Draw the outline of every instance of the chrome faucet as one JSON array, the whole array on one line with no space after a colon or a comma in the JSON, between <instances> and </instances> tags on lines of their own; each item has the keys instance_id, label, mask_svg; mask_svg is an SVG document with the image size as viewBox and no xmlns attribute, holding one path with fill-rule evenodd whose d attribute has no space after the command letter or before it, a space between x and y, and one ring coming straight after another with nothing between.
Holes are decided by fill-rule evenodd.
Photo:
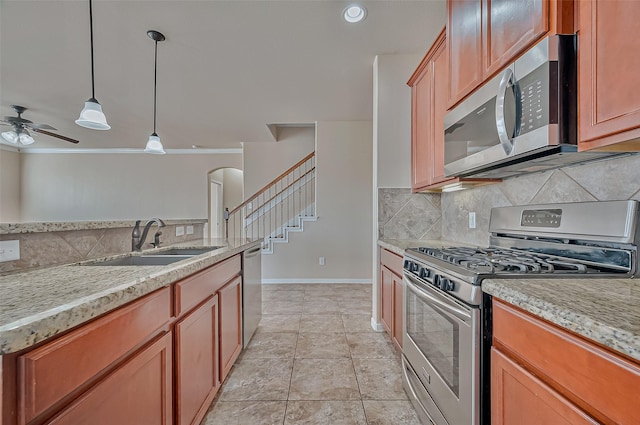
<instances>
[{"instance_id":1,"label":"chrome faucet","mask_svg":"<svg viewBox=\"0 0 640 425\"><path fill-rule=\"evenodd\" d=\"M162 233L159 229L166 226L163 220L157 218L153 218L147 222L141 234L140 233L140 226L141 220L137 220L135 224L134 228L132 232L132 251L140 251L145 241L150 228L155 222L158 226L158 230L154 236L154 242L150 243L156 248L160 246L160 236Z\"/></svg>"}]
</instances>

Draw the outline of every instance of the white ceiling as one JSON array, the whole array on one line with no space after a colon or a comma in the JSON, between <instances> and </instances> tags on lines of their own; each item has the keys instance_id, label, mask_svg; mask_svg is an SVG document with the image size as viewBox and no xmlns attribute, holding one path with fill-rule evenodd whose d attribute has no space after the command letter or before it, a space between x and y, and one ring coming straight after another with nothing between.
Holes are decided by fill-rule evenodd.
<instances>
[{"instance_id":1,"label":"white ceiling","mask_svg":"<svg viewBox=\"0 0 640 425\"><path fill-rule=\"evenodd\" d=\"M145 35L150 28L163 32L167 39L158 45L158 83L157 130L166 149L190 148L193 144L208 148L239 148L241 142L269 142L274 140L266 125L276 123L305 123L329 120L372 120L372 74L374 56L380 54L424 54L445 23L445 0L396 1L362 1L368 11L366 21L349 25L341 19L341 11L351 2L322 0L255 1L133 0L93 0L96 97L102 105L112 130L106 131L88 130L74 123L85 101L91 96L88 0L0 0L0 116L13 115L10 104L19 104L29 108L23 118L57 127L58 133L80 140L79 148L143 148L153 128L153 78L154 42ZM72 144L41 134L34 134L37 142L30 147L73 148Z\"/></svg>"}]
</instances>

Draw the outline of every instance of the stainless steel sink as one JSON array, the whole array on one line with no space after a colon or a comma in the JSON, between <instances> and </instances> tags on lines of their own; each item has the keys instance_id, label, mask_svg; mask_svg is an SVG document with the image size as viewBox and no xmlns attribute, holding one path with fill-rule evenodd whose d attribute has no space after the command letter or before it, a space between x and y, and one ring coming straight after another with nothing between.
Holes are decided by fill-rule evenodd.
<instances>
[{"instance_id":1,"label":"stainless steel sink","mask_svg":"<svg viewBox=\"0 0 640 425\"><path fill-rule=\"evenodd\" d=\"M189 258L193 257L193 255L143 255L141 256L131 256L112 260L91 262L81 264L85 266L159 266L166 265Z\"/></svg>"},{"instance_id":2,"label":"stainless steel sink","mask_svg":"<svg viewBox=\"0 0 640 425\"><path fill-rule=\"evenodd\" d=\"M174 256L179 255L194 256L202 254L218 249L223 248L223 246L212 246L214 247L198 248L176 248L160 251L150 255L159 256Z\"/></svg>"}]
</instances>

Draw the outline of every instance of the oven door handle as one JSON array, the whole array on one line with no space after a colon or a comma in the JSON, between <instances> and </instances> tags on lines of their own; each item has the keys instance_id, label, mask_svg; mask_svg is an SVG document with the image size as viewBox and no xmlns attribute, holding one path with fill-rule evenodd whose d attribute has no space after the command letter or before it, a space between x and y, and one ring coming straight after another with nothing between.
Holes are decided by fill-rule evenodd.
<instances>
[{"instance_id":1,"label":"oven door handle","mask_svg":"<svg viewBox=\"0 0 640 425\"><path fill-rule=\"evenodd\" d=\"M416 294L419 298L435 307L437 307L444 312L454 316L462 321L466 323L472 319L470 312L457 307L446 301L439 299L434 295L430 294L423 289L416 285L415 277L412 276L405 273L404 277L406 280L407 288Z\"/></svg>"}]
</instances>

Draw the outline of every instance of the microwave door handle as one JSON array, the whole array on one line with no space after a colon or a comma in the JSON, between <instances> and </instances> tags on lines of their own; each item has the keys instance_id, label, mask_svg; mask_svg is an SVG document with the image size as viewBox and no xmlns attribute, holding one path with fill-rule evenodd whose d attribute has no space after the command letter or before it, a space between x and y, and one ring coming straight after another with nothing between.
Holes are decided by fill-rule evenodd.
<instances>
[{"instance_id":1,"label":"microwave door handle","mask_svg":"<svg viewBox=\"0 0 640 425\"><path fill-rule=\"evenodd\" d=\"M498 137L506 155L510 155L513 149L513 145L507 132L505 120L505 112L504 112L506 93L510 84L513 85L514 81L514 76L511 68L507 68L504 73L499 84L498 93L496 97L496 106L495 110L496 116L496 125Z\"/></svg>"}]
</instances>

